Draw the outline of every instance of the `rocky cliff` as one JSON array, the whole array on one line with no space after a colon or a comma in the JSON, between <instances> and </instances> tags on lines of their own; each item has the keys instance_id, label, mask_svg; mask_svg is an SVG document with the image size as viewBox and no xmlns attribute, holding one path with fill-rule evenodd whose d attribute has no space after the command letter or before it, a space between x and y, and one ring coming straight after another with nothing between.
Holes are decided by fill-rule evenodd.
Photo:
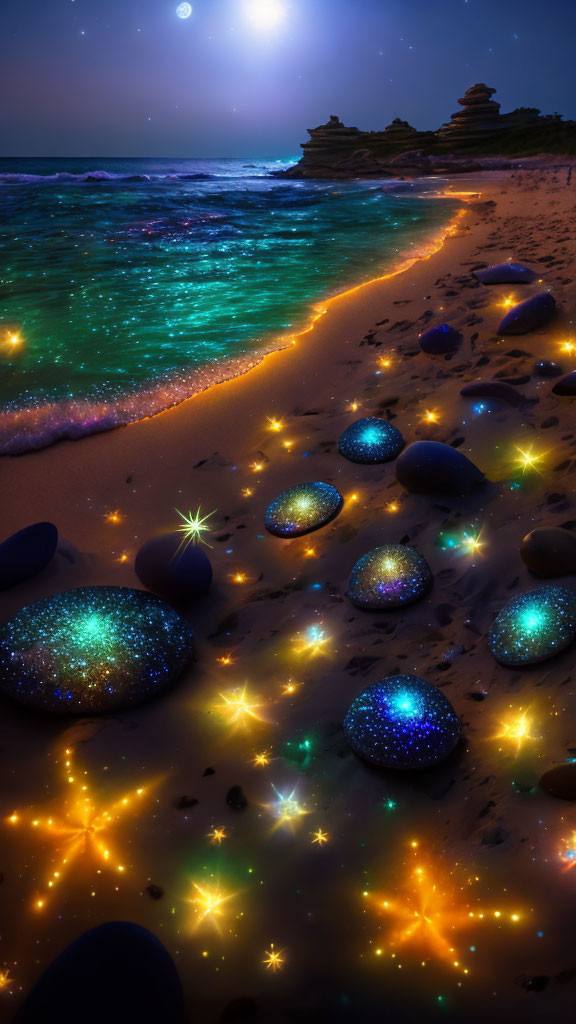
<instances>
[{"instance_id":1,"label":"rocky cliff","mask_svg":"<svg viewBox=\"0 0 576 1024\"><path fill-rule=\"evenodd\" d=\"M342 178L361 176L396 176L420 174L437 174L476 170L485 165L485 158L506 157L509 161L517 157L543 153L576 154L576 122L563 120L561 115L542 116L537 108L519 108L507 114L500 114L500 104L492 99L495 90L480 82L468 89L459 101L460 108L448 122L435 131L420 132L406 121L396 118L382 131L364 131L344 125L334 114L327 123L308 130L309 140L302 145L303 155L299 162L285 173L289 177Z\"/></svg>"}]
</instances>

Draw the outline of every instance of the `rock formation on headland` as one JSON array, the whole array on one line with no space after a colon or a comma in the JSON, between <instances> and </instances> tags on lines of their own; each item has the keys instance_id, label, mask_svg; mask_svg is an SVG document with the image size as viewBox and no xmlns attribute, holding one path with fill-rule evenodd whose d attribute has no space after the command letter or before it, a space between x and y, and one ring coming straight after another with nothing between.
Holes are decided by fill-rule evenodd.
<instances>
[{"instance_id":1,"label":"rock formation on headland","mask_svg":"<svg viewBox=\"0 0 576 1024\"><path fill-rule=\"evenodd\" d=\"M453 115L450 122L444 125L437 134L440 141L451 145L473 145L485 138L491 139L503 130L500 115L500 104L490 99L497 90L482 84L476 84L467 90L464 96L458 100L462 109Z\"/></svg>"},{"instance_id":2,"label":"rock formation on headland","mask_svg":"<svg viewBox=\"0 0 576 1024\"><path fill-rule=\"evenodd\" d=\"M285 173L288 177L334 178L373 175L388 176L434 174L476 170L486 165L486 158L510 160L543 153L576 154L576 122L563 120L559 114L541 116L539 109L521 107L507 114L500 114L500 104L491 98L496 91L481 82L468 89L459 102L461 109L452 115L451 120L435 131L421 132L397 117L382 131L368 132L344 125L334 114L327 123L308 130L309 140L302 145L303 155L299 162Z\"/></svg>"}]
</instances>

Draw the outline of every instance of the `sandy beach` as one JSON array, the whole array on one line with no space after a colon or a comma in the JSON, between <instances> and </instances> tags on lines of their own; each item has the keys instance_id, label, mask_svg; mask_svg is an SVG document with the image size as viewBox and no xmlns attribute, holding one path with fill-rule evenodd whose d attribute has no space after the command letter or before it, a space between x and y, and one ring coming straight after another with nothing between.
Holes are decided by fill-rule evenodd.
<instances>
[{"instance_id":1,"label":"sandy beach","mask_svg":"<svg viewBox=\"0 0 576 1024\"><path fill-rule=\"evenodd\" d=\"M496 1011L531 1021L566 1012L576 983L576 956L571 949L576 873L564 870L557 853L576 825L576 812L537 788L542 772L574 755L576 698L571 649L546 664L515 672L494 662L485 640L494 616L513 595L539 585L519 557L520 540L535 526L576 526L573 480L576 446L571 399L552 394L554 382L533 372L538 359L556 360L566 373L576 367L576 352L569 349L576 303L574 187L568 164L453 178L449 191L466 194L461 213L429 247L429 255L394 273L330 300L311 330L246 373L149 420L26 455L0 458L2 537L44 518L57 524L61 539L55 560L41 575L0 595L0 620L46 595L84 585L141 586L132 566L136 552L151 535L179 527L177 510L212 512L214 585L208 598L183 612L197 633L196 663L168 693L127 714L91 719L41 719L2 699L2 821L30 807L62 810L64 750L73 748L75 766L105 800L145 785L144 803L118 826L112 839L126 867L120 879L83 862L71 869L40 911L33 904L57 858L53 839L25 825L2 825L0 954L22 994L65 944L95 923L117 919L136 920L161 938L179 966L191 1021L410 1021L452 1012L454 1020L480 1021ZM405 776L372 770L355 757L343 738L342 721L353 698L369 684L395 672L412 673L442 687L462 720L464 742L457 756L436 770ZM490 482L468 499L439 500L408 494L396 481L394 463L364 467L338 455L337 437L362 414L388 417L407 441L430 439L452 444L478 465ZM435 574L431 594L405 610L381 614L360 612L346 597L348 575L360 555L384 542L414 544ZM415 851L417 847L441 889L455 893L446 921L446 952L388 954L391 923L377 897L400 892ZM268 503L289 485L322 480L340 489L345 507L335 522L302 539L281 540L266 533L263 521ZM506 306L550 288L561 308L550 328L511 339L496 334ZM517 259L537 271L541 284L485 287L473 277L473 268ZM218 925L194 923L190 887L209 875L228 893ZM496 403L484 408L459 394L462 386L480 379L506 380L524 397L516 407ZM453 357L428 356L419 349L418 334L443 321L463 332L464 345ZM536 731L521 750L497 737L509 708L531 708ZM478 523L481 545L461 556L436 543L455 519ZM294 791L305 814L279 828L272 812L276 794ZM231 722L220 695L245 687L256 714ZM322 626L328 640L317 655L302 651L298 639L312 625ZM518 481L518 451L540 455L537 469ZM225 801L231 785L243 786L249 806L236 812ZM283 969L270 972L262 962L272 946L283 953ZM0 1017L9 1020L17 1002L0 995ZM228 834L220 844L208 836L216 826ZM312 842L318 828L327 832L327 844ZM253 763L265 751L268 764Z\"/></svg>"}]
</instances>

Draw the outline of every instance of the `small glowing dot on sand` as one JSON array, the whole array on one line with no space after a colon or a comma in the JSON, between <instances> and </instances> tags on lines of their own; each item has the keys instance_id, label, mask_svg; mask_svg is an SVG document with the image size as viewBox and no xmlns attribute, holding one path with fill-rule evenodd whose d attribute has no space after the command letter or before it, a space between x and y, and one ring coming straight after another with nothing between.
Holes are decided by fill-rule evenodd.
<instances>
[{"instance_id":1,"label":"small glowing dot on sand","mask_svg":"<svg viewBox=\"0 0 576 1024\"><path fill-rule=\"evenodd\" d=\"M251 763L256 766L267 766L270 762L270 758L267 752L262 752L255 755Z\"/></svg>"},{"instance_id":2,"label":"small glowing dot on sand","mask_svg":"<svg viewBox=\"0 0 576 1024\"><path fill-rule=\"evenodd\" d=\"M264 468L264 464L260 462L255 462L250 465L250 469L254 472L257 473L262 472Z\"/></svg>"},{"instance_id":3,"label":"small glowing dot on sand","mask_svg":"<svg viewBox=\"0 0 576 1024\"><path fill-rule=\"evenodd\" d=\"M424 416L422 417L424 421L428 423L435 424L439 423L440 419L439 414L437 410L433 409L434 410L425 410Z\"/></svg>"},{"instance_id":4,"label":"small glowing dot on sand","mask_svg":"<svg viewBox=\"0 0 576 1024\"><path fill-rule=\"evenodd\" d=\"M248 582L248 577L246 573L241 571L232 574L231 578L233 583L239 584L243 584Z\"/></svg>"},{"instance_id":5,"label":"small glowing dot on sand","mask_svg":"<svg viewBox=\"0 0 576 1024\"><path fill-rule=\"evenodd\" d=\"M394 514L398 512L400 508L399 502L394 501L390 501L385 507L385 511L390 514Z\"/></svg>"},{"instance_id":6,"label":"small glowing dot on sand","mask_svg":"<svg viewBox=\"0 0 576 1024\"><path fill-rule=\"evenodd\" d=\"M119 509L107 513L105 518L108 523L116 525L122 522L123 518L123 515Z\"/></svg>"},{"instance_id":7,"label":"small glowing dot on sand","mask_svg":"<svg viewBox=\"0 0 576 1024\"><path fill-rule=\"evenodd\" d=\"M283 424L282 420L277 419L273 417L268 417L268 427L271 431L276 432L280 432L283 428Z\"/></svg>"}]
</instances>

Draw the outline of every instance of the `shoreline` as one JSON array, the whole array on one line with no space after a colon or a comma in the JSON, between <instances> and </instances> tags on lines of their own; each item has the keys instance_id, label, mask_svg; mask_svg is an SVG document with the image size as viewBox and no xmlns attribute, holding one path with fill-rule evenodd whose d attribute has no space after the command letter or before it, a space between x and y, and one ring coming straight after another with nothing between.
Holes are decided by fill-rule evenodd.
<instances>
[{"instance_id":1,"label":"shoreline","mask_svg":"<svg viewBox=\"0 0 576 1024\"><path fill-rule=\"evenodd\" d=\"M175 408L211 388L248 373L272 354L297 344L299 339L313 331L316 324L326 313L331 303L347 296L368 285L387 280L412 268L419 260L426 259L440 248L456 228L465 211L465 207L456 211L448 222L428 240L410 245L416 252L409 255L408 248L398 264L368 280L349 286L309 305L308 317L303 313L304 327L270 339L245 355L224 359L188 371L185 367L163 378L152 379L148 384L134 388L107 401L99 401L88 398L76 398L66 401L46 403L39 407L0 410L0 456L22 456L67 440L76 441L88 436L117 429L149 419ZM464 200L466 193L433 193L427 198Z\"/></svg>"},{"instance_id":2,"label":"shoreline","mask_svg":"<svg viewBox=\"0 0 576 1024\"><path fill-rule=\"evenodd\" d=\"M62 540L54 561L42 574L0 595L0 622L34 600L83 585L141 586L132 566L137 549L154 534L179 526L175 509L214 512L208 555L215 571L212 592L185 613L197 636L197 662L164 697L122 715L96 719L41 721L3 700L2 740L10 782L0 800L0 816L62 794L54 762L66 744L76 749L77 763L121 792L139 780L159 779L153 810L125 828L118 841L129 869L121 880L102 872L94 900L87 879L70 874L42 914L28 913L29 890L44 877L48 855L22 830L5 834L3 958L18 962L17 979L25 991L57 952L88 927L119 916L151 928L177 960L192 1018L216 1023L231 999L255 995L265 1020L370 1019L375 1007L401 1008L407 1021L434 1014L438 991L472 1024L485 1020L499 997L499 1012L535 1024L543 1013L565 1013L568 988L551 983L544 996L529 994L523 979L569 971L574 878L555 863L567 826L565 810L537 787L541 772L568 757L575 697L570 650L542 666L515 673L494 662L485 640L495 613L515 594L539 586L519 558L520 541L534 526L575 522L573 404L552 394L553 381L533 373L537 359L555 359L572 370L574 354L562 351L576 306L576 216L566 175L554 169L457 179L481 198L468 203L454 232L437 251L403 271L334 297L301 343L272 352L248 373L216 385L171 409L128 426L1 460L4 536L42 518L56 523ZM401 873L407 837L421 840L423 855L458 878L462 865L478 879L479 906L512 908L521 917L515 931L490 925L455 938L475 950L469 977L435 960L429 972L408 947L401 970L376 948L385 948L387 922L361 892L386 893ZM352 700L371 682L402 671L440 685L462 721L464 741L457 757L436 771L409 778L369 769L352 755L342 738L341 723ZM514 489L509 474L466 502L440 502L403 491L392 464L358 466L337 455L337 439L350 422L363 415L387 416L410 443L425 438L455 445L494 481L519 447L542 451L542 471ZM358 558L380 543L414 544L430 564L435 586L420 602L390 615L357 611L346 597L348 575ZM310 536L283 541L266 533L262 522L267 504L288 486L315 479L334 484L344 497L344 509L333 522ZM194 870L209 862L234 896L223 933L192 933L189 896ZM503 302L512 292L518 299L551 287L562 310L547 330L504 340L497 333ZM493 739L509 707L534 705L545 744L526 745L521 762ZM477 412L459 393L463 385L480 378L513 380L527 403ZM471 275L474 265L523 260L539 270L543 284L486 288ZM223 692L244 686L264 711L235 732L214 713ZM459 557L437 544L440 530L469 516L483 519L479 553ZM425 356L417 344L420 331L444 320L462 331L465 342L453 358ZM280 793L295 791L309 814L292 828L274 828L272 786ZM294 636L320 622L328 635L327 656L308 660L295 653ZM273 976L262 971L263 950L272 942L286 952L286 970ZM285 745L303 736L313 738L313 753L306 768L288 758ZM232 785L243 786L249 805L243 813L229 809L225 796ZM329 859L309 838L320 827L330 836ZM221 852L205 838L216 825L229 831ZM177 809L182 793L197 798L197 807ZM269 766L254 767L254 755L271 750ZM150 883L166 894L156 901L145 894ZM346 991L350 1016L336 1000ZM31 795L29 778L42 780ZM298 684L287 696L286 679Z\"/></svg>"}]
</instances>

